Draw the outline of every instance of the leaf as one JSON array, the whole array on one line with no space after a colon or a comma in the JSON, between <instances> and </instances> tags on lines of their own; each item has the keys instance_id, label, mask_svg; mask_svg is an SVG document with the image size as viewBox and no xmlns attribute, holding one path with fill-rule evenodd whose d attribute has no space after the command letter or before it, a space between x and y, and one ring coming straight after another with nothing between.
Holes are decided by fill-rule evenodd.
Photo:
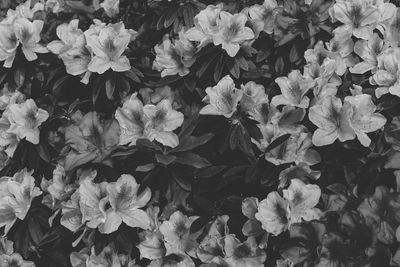
<instances>
[{"instance_id":1,"label":"leaf","mask_svg":"<svg viewBox=\"0 0 400 267\"><path fill-rule=\"evenodd\" d=\"M152 170L153 168L154 170L155 165L154 163L151 163L143 165L137 167L135 170L135 171L140 172L148 172Z\"/></svg>"},{"instance_id":2,"label":"leaf","mask_svg":"<svg viewBox=\"0 0 400 267\"><path fill-rule=\"evenodd\" d=\"M249 66L246 60L243 56L241 56L235 59L235 60L241 69L242 69L246 71L248 71L249 67Z\"/></svg>"},{"instance_id":3,"label":"leaf","mask_svg":"<svg viewBox=\"0 0 400 267\"><path fill-rule=\"evenodd\" d=\"M138 139L136 142L136 146L140 149L142 149L154 151L162 151L160 147L156 144L147 139Z\"/></svg>"},{"instance_id":4,"label":"leaf","mask_svg":"<svg viewBox=\"0 0 400 267\"><path fill-rule=\"evenodd\" d=\"M203 63L196 73L197 78L198 77L201 77L211 64L211 62L212 64L218 55L219 55L220 51L216 51L218 52L215 52L206 58L205 62L203 62Z\"/></svg>"},{"instance_id":5,"label":"leaf","mask_svg":"<svg viewBox=\"0 0 400 267\"><path fill-rule=\"evenodd\" d=\"M170 164L175 161L176 157L177 156L172 155L158 154L156 154L155 157L158 163L160 163L166 166Z\"/></svg>"},{"instance_id":6,"label":"leaf","mask_svg":"<svg viewBox=\"0 0 400 267\"><path fill-rule=\"evenodd\" d=\"M193 114L190 118L185 120L181 128L181 130L179 134L179 139L182 140L189 138L195 129L196 128L199 116L199 113Z\"/></svg>"},{"instance_id":7,"label":"leaf","mask_svg":"<svg viewBox=\"0 0 400 267\"><path fill-rule=\"evenodd\" d=\"M192 150L207 143L208 142L214 137L214 134L213 133L209 133L198 137L195 137L191 136L185 139L181 140L180 144L176 147L169 151L169 153L182 152Z\"/></svg>"},{"instance_id":8,"label":"leaf","mask_svg":"<svg viewBox=\"0 0 400 267\"><path fill-rule=\"evenodd\" d=\"M257 64L258 63L264 61L269 57L270 53L270 51L268 50L259 50L256 59Z\"/></svg>"},{"instance_id":9,"label":"leaf","mask_svg":"<svg viewBox=\"0 0 400 267\"><path fill-rule=\"evenodd\" d=\"M171 8L167 13L165 17L164 24L164 28L168 28L169 27L174 23L177 18L177 13L175 8Z\"/></svg>"},{"instance_id":10,"label":"leaf","mask_svg":"<svg viewBox=\"0 0 400 267\"><path fill-rule=\"evenodd\" d=\"M136 73L131 69L131 70L124 72L123 73L125 76L126 77L131 80L137 83L140 83L141 82L140 79Z\"/></svg>"},{"instance_id":11,"label":"leaf","mask_svg":"<svg viewBox=\"0 0 400 267\"><path fill-rule=\"evenodd\" d=\"M25 70L22 68L17 68L14 73L14 80L17 87L18 88L19 88L24 85L25 79Z\"/></svg>"},{"instance_id":12,"label":"leaf","mask_svg":"<svg viewBox=\"0 0 400 267\"><path fill-rule=\"evenodd\" d=\"M291 63L294 63L301 58L300 53L299 55L298 49L296 45L293 45L290 51L289 58Z\"/></svg>"},{"instance_id":13,"label":"leaf","mask_svg":"<svg viewBox=\"0 0 400 267\"><path fill-rule=\"evenodd\" d=\"M36 146L37 150L37 151L39 155L44 161L49 163L51 160L50 153L48 149L45 145L41 144L40 144Z\"/></svg>"},{"instance_id":14,"label":"leaf","mask_svg":"<svg viewBox=\"0 0 400 267\"><path fill-rule=\"evenodd\" d=\"M279 57L275 62L275 71L277 75L279 75L283 73L284 67L284 61L282 57Z\"/></svg>"},{"instance_id":15,"label":"leaf","mask_svg":"<svg viewBox=\"0 0 400 267\"><path fill-rule=\"evenodd\" d=\"M222 165L220 166L212 166L200 169L195 172L195 178L209 178L214 176L221 172L225 169L226 169L226 166Z\"/></svg>"},{"instance_id":16,"label":"leaf","mask_svg":"<svg viewBox=\"0 0 400 267\"><path fill-rule=\"evenodd\" d=\"M173 173L172 175L175 180L181 188L188 192L192 191L192 185L189 179L187 177L186 179L180 175Z\"/></svg>"},{"instance_id":17,"label":"leaf","mask_svg":"<svg viewBox=\"0 0 400 267\"><path fill-rule=\"evenodd\" d=\"M213 203L209 200L208 199L198 195L194 195L193 198L195 204L207 214L214 215L218 214L218 211Z\"/></svg>"},{"instance_id":18,"label":"leaf","mask_svg":"<svg viewBox=\"0 0 400 267\"><path fill-rule=\"evenodd\" d=\"M110 72L107 76L107 78L105 84L106 94L108 99L113 99L113 95L115 90L116 84L116 74L114 72Z\"/></svg>"},{"instance_id":19,"label":"leaf","mask_svg":"<svg viewBox=\"0 0 400 267\"><path fill-rule=\"evenodd\" d=\"M266 153L277 147L282 144L290 138L291 134L285 134L280 136L270 143L265 150L265 154Z\"/></svg>"},{"instance_id":20,"label":"leaf","mask_svg":"<svg viewBox=\"0 0 400 267\"><path fill-rule=\"evenodd\" d=\"M176 154L176 158L175 162L180 164L192 166L196 168L203 168L211 165L211 163L206 159L196 154L189 152L184 152Z\"/></svg>"},{"instance_id":21,"label":"leaf","mask_svg":"<svg viewBox=\"0 0 400 267\"><path fill-rule=\"evenodd\" d=\"M221 53L217 60L217 63L215 64L214 73L214 80L217 84L221 78L224 67L224 64L225 54Z\"/></svg>"},{"instance_id":22,"label":"leaf","mask_svg":"<svg viewBox=\"0 0 400 267\"><path fill-rule=\"evenodd\" d=\"M201 216L192 223L190 229L190 233L195 233L199 231L203 228L211 221L212 217L206 216Z\"/></svg>"},{"instance_id":23,"label":"leaf","mask_svg":"<svg viewBox=\"0 0 400 267\"><path fill-rule=\"evenodd\" d=\"M100 94L102 86L103 80L101 76L98 76L92 88L92 100L93 104L95 104Z\"/></svg>"},{"instance_id":24,"label":"leaf","mask_svg":"<svg viewBox=\"0 0 400 267\"><path fill-rule=\"evenodd\" d=\"M232 64L230 69L229 70L233 77L236 77L234 78L239 79L240 75L240 67L238 62L236 61L238 60L233 60L233 64Z\"/></svg>"}]
</instances>

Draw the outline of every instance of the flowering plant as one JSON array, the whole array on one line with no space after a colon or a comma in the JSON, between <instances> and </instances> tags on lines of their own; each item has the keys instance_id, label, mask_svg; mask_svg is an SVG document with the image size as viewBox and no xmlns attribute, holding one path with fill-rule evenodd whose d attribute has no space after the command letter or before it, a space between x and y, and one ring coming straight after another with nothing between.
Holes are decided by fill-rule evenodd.
<instances>
[{"instance_id":1,"label":"flowering plant","mask_svg":"<svg viewBox=\"0 0 400 267\"><path fill-rule=\"evenodd\" d=\"M183 267L332 266L400 266L400 2L393 0L218 0L2 0L0 7L0 266L92 267L179 266Z\"/></svg>"}]
</instances>

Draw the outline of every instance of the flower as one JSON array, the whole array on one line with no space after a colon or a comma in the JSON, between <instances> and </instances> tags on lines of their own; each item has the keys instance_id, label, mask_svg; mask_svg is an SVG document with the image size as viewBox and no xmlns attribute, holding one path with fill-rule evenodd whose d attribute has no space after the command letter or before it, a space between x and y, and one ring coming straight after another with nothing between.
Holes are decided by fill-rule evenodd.
<instances>
[{"instance_id":1,"label":"flower","mask_svg":"<svg viewBox=\"0 0 400 267\"><path fill-rule=\"evenodd\" d=\"M269 34L272 34L275 27L275 17L276 13L275 10L278 6L276 0L265 0L263 4L256 4L248 8L243 10L242 12L248 15L251 24L256 38L259 36L260 32L265 32Z\"/></svg>"},{"instance_id":2,"label":"flower","mask_svg":"<svg viewBox=\"0 0 400 267\"><path fill-rule=\"evenodd\" d=\"M19 253L14 252L13 246L13 242L9 240L8 241L5 237L1 237L0 242L0 262L2 267L35 267L34 263L30 261L25 261Z\"/></svg>"},{"instance_id":3,"label":"flower","mask_svg":"<svg viewBox=\"0 0 400 267\"><path fill-rule=\"evenodd\" d=\"M276 192L272 192L268 194L267 198L261 201L258 206L258 210L255 214L255 218L260 221L264 230L276 236L278 235L287 229L290 217L289 208L289 202L283 198Z\"/></svg>"},{"instance_id":4,"label":"flower","mask_svg":"<svg viewBox=\"0 0 400 267\"><path fill-rule=\"evenodd\" d=\"M107 15L108 16L112 18L116 17L119 13L119 8L120 0L104 0L104 2L99 5L104 9L104 10Z\"/></svg>"},{"instance_id":5,"label":"flower","mask_svg":"<svg viewBox=\"0 0 400 267\"><path fill-rule=\"evenodd\" d=\"M236 89L235 85L231 77L227 75L220 80L216 86L206 88L207 96L204 97L203 102L209 103L200 110L200 114L207 115L221 115L227 118L230 118L236 112L238 104L242 97L243 93L241 90Z\"/></svg>"},{"instance_id":6,"label":"flower","mask_svg":"<svg viewBox=\"0 0 400 267\"><path fill-rule=\"evenodd\" d=\"M314 81L309 78L305 77L298 70L294 70L289 73L288 77L279 77L274 80L279 86L281 90L282 94L272 97L271 104L275 106L283 105L296 106L294 107L307 108L309 105L309 99L306 95L311 88L315 85Z\"/></svg>"},{"instance_id":7,"label":"flower","mask_svg":"<svg viewBox=\"0 0 400 267\"><path fill-rule=\"evenodd\" d=\"M358 38L366 40L372 35L372 31L376 26L380 16L378 9L365 1L361 0L353 0L349 1L343 0L339 0L334 4L330 14L332 18L337 20L343 23L343 25L336 28L333 32L336 35L340 36L345 39L349 38L353 35Z\"/></svg>"},{"instance_id":8,"label":"flower","mask_svg":"<svg viewBox=\"0 0 400 267\"><path fill-rule=\"evenodd\" d=\"M380 54L377 58L378 64L378 69L370 79L371 84L380 86L376 89L375 93L378 98L387 93L394 95L400 96L400 82L399 75L400 53L400 49L396 47L397 48L388 48L385 52Z\"/></svg>"},{"instance_id":9,"label":"flower","mask_svg":"<svg viewBox=\"0 0 400 267\"><path fill-rule=\"evenodd\" d=\"M124 173L116 182L107 184L107 190L109 202L111 207L106 210L106 219L103 224L99 225L99 230L100 232L109 234L117 230L122 221L130 227L138 227L144 229L148 229L150 226L150 221L146 212L140 209L148 203L151 197L151 192L149 188L145 188L144 191L138 194L139 185L133 176Z\"/></svg>"},{"instance_id":10,"label":"flower","mask_svg":"<svg viewBox=\"0 0 400 267\"><path fill-rule=\"evenodd\" d=\"M51 10L52 13L58 13L64 10L63 5L64 7L64 0L47 0L45 4L45 9L47 10Z\"/></svg>"},{"instance_id":11,"label":"flower","mask_svg":"<svg viewBox=\"0 0 400 267\"><path fill-rule=\"evenodd\" d=\"M107 193L107 183L103 182L99 184L93 182L91 178L94 178L94 174L93 176L87 178L82 181L78 189L79 195L79 204L80 210L82 214L82 222L87 224L86 225L91 228L97 228L97 226L102 233L105 229L104 225L106 221L106 205L109 201Z\"/></svg>"},{"instance_id":12,"label":"flower","mask_svg":"<svg viewBox=\"0 0 400 267\"><path fill-rule=\"evenodd\" d=\"M363 146L370 146L371 141L366 133L373 132L383 127L386 122L386 118L382 115L378 113L375 113L376 107L372 101L371 96L367 94L361 94L353 96L347 96L344 100L352 104L354 110L350 119L350 123L352 128L353 128L358 139Z\"/></svg>"},{"instance_id":13,"label":"flower","mask_svg":"<svg viewBox=\"0 0 400 267\"><path fill-rule=\"evenodd\" d=\"M128 100L124 102L122 108L119 107L116 112L115 117L119 124L121 131L119 139L119 144L122 145L130 144L135 146L137 139L146 138L144 130L146 122L146 118L144 114L143 108L143 104L137 97L137 93L133 93Z\"/></svg>"},{"instance_id":14,"label":"flower","mask_svg":"<svg viewBox=\"0 0 400 267\"><path fill-rule=\"evenodd\" d=\"M173 109L171 104L168 99L164 99L156 105L147 104L143 107L143 111L145 115L146 119L146 123L145 128L147 138L151 141L155 140L167 146L171 147L175 147L179 144L179 140L177 135L173 131L180 127L182 124L184 119L184 115L180 112Z\"/></svg>"},{"instance_id":15,"label":"flower","mask_svg":"<svg viewBox=\"0 0 400 267\"><path fill-rule=\"evenodd\" d=\"M367 40L360 40L356 42L354 48L354 52L361 57L363 61L350 68L350 72L358 74L362 74L368 71L375 73L378 66L378 62L377 57L384 51L388 48L388 44L383 40L379 36L376 32Z\"/></svg>"},{"instance_id":16,"label":"flower","mask_svg":"<svg viewBox=\"0 0 400 267\"><path fill-rule=\"evenodd\" d=\"M228 266L237 267L259 267L264 266L264 262L266 259L266 252L259 248L256 241L254 237L249 237L245 242L241 243L235 236L231 235L227 235L224 239L224 250L226 255L224 259Z\"/></svg>"},{"instance_id":17,"label":"flower","mask_svg":"<svg viewBox=\"0 0 400 267\"><path fill-rule=\"evenodd\" d=\"M331 144L337 139L338 139L342 142L356 138L355 137L355 133L350 124L350 119L353 112L352 108L349 102L342 103L341 99L331 96L323 100L321 104L311 107L309 111L309 119L319 128L314 133L312 139L313 145L320 146Z\"/></svg>"},{"instance_id":18,"label":"flower","mask_svg":"<svg viewBox=\"0 0 400 267\"><path fill-rule=\"evenodd\" d=\"M13 104L9 106L9 113L8 118L11 124L10 128L7 132L13 133L20 139L26 138L26 140L34 144L39 144L39 139L40 131L38 128L42 123L46 121L49 116L48 112L44 110L37 107L33 99L29 99L24 102L20 104Z\"/></svg>"},{"instance_id":19,"label":"flower","mask_svg":"<svg viewBox=\"0 0 400 267\"><path fill-rule=\"evenodd\" d=\"M41 11L44 10L44 6L41 2L36 2L32 9L31 7L32 5L32 0L28 0L23 3L17 6L15 10L10 9L7 11L7 15L6 18L0 23L13 23L16 19L21 18L25 18L31 20L32 20L34 15L37 11Z\"/></svg>"},{"instance_id":20,"label":"flower","mask_svg":"<svg viewBox=\"0 0 400 267\"><path fill-rule=\"evenodd\" d=\"M184 254L170 254L162 258L153 260L148 266L149 267L162 267L166 266L187 267L195 267L195 265L193 261L188 255Z\"/></svg>"},{"instance_id":21,"label":"flower","mask_svg":"<svg viewBox=\"0 0 400 267\"><path fill-rule=\"evenodd\" d=\"M73 116L72 124L66 127L65 132L65 139L66 147L71 148L68 152L65 158L65 163L64 167L66 171L69 171L76 167L89 162L101 162L107 157L118 144L119 136L120 132L118 124L116 120L101 120L99 114L95 112L89 112L84 115L78 110Z\"/></svg>"},{"instance_id":22,"label":"flower","mask_svg":"<svg viewBox=\"0 0 400 267\"><path fill-rule=\"evenodd\" d=\"M56 32L57 35L60 40L55 40L49 43L47 47L51 52L57 55L60 55L75 47L80 47L86 44L85 39L82 30L78 29L79 19L74 19L67 23L62 24L57 27Z\"/></svg>"},{"instance_id":23,"label":"flower","mask_svg":"<svg viewBox=\"0 0 400 267\"><path fill-rule=\"evenodd\" d=\"M290 181L296 178L301 180L304 182L309 182L309 180L316 180L320 178L322 172L318 171L312 170L308 165L302 162L294 166L288 168L280 172L279 177L279 188L284 188L288 185Z\"/></svg>"},{"instance_id":24,"label":"flower","mask_svg":"<svg viewBox=\"0 0 400 267\"><path fill-rule=\"evenodd\" d=\"M0 60L4 62L3 66L6 68L11 68L14 60L15 59L16 51L19 45L19 42L15 34L14 28L12 24L4 24L0 23Z\"/></svg>"},{"instance_id":25,"label":"flower","mask_svg":"<svg viewBox=\"0 0 400 267\"><path fill-rule=\"evenodd\" d=\"M319 219L321 211L318 209L314 208L318 203L321 196L321 189L316 185L306 184L299 179L292 179L289 187L287 190L283 190L283 195L286 200L289 201L290 211L290 222L292 223L301 222L303 218L303 220L310 221L315 219Z\"/></svg>"},{"instance_id":26,"label":"flower","mask_svg":"<svg viewBox=\"0 0 400 267\"><path fill-rule=\"evenodd\" d=\"M160 231L162 234L165 242L165 246L167 251L167 255L175 253L176 254L184 254L186 253L194 257L195 255L198 244L197 245L196 239L197 237L195 233L191 235L190 230L191 225L199 216L194 216L188 217L179 211L175 211L170 217L169 220L163 222L160 227Z\"/></svg>"},{"instance_id":27,"label":"flower","mask_svg":"<svg viewBox=\"0 0 400 267\"><path fill-rule=\"evenodd\" d=\"M153 63L153 69L161 72L161 77L178 74L183 77L189 73L189 68L194 64L195 60L194 56L195 48L186 38L185 34L182 30L179 34L179 38L173 42L169 39L167 35L165 36L163 41L160 45L156 45L154 48L156 53L156 57Z\"/></svg>"},{"instance_id":28,"label":"flower","mask_svg":"<svg viewBox=\"0 0 400 267\"><path fill-rule=\"evenodd\" d=\"M192 41L200 42L198 47L202 47L211 42L212 42L213 37L219 30L219 25L217 22L219 19L220 13L222 9L222 5L209 5L204 9L199 12L194 18L195 27L190 28L186 33L187 38Z\"/></svg>"},{"instance_id":29,"label":"flower","mask_svg":"<svg viewBox=\"0 0 400 267\"><path fill-rule=\"evenodd\" d=\"M81 83L88 84L91 73L89 70L89 64L92 58L90 52L85 45L74 47L61 54L59 56L63 61L66 68L67 73L75 76L82 75Z\"/></svg>"},{"instance_id":30,"label":"flower","mask_svg":"<svg viewBox=\"0 0 400 267\"><path fill-rule=\"evenodd\" d=\"M83 219L82 218L82 213L79 206L80 196L79 190L78 190L73 193L68 201L61 203L62 212L61 210L61 212L62 216L60 220L61 225L62 225L68 229L73 232L76 232L84 223Z\"/></svg>"},{"instance_id":31,"label":"flower","mask_svg":"<svg viewBox=\"0 0 400 267\"><path fill-rule=\"evenodd\" d=\"M166 85L166 86L159 87L154 89L154 90L150 88L143 88L139 89L139 93L143 100L144 105L145 104L157 104L164 99L168 99L171 103L174 109L179 109L182 105L182 100L177 90L173 90L170 86Z\"/></svg>"},{"instance_id":32,"label":"flower","mask_svg":"<svg viewBox=\"0 0 400 267\"><path fill-rule=\"evenodd\" d=\"M219 15L221 20L217 20L217 24L220 30L213 36L214 45L222 45L222 49L224 49L230 57L235 57L240 49L240 45L244 42L250 40L254 38L254 32L249 28L245 26L247 19L246 15L240 13L232 15L231 13L225 11L221 11Z\"/></svg>"},{"instance_id":33,"label":"flower","mask_svg":"<svg viewBox=\"0 0 400 267\"><path fill-rule=\"evenodd\" d=\"M44 22L40 20L36 20L32 22L25 18L16 19L13 25L14 27L15 35L18 39L22 46L22 51L28 61L35 61L38 57L36 53L46 53L49 51L45 47L39 44L39 42L41 39L40 34L43 28Z\"/></svg>"},{"instance_id":34,"label":"flower","mask_svg":"<svg viewBox=\"0 0 400 267\"><path fill-rule=\"evenodd\" d=\"M245 85L241 85L241 89L243 92L242 99L241 97L240 103L241 109L244 111L249 111L261 104L263 102L267 100L267 95L265 94L265 90L264 86L260 84L256 84L256 83L252 81L248 81Z\"/></svg>"},{"instance_id":35,"label":"flower","mask_svg":"<svg viewBox=\"0 0 400 267\"><path fill-rule=\"evenodd\" d=\"M16 173L15 173L13 177L4 177L0 178L0 227L5 226L5 234L9 231L11 227L17 219L23 220L26 216L31 205L32 200L36 197L42 194L42 192L39 188L35 186L35 179L32 175L33 171L29 172L25 169L24 169Z\"/></svg>"},{"instance_id":36,"label":"flower","mask_svg":"<svg viewBox=\"0 0 400 267\"><path fill-rule=\"evenodd\" d=\"M105 26L99 25L94 25L86 31L84 33L87 42L87 46L94 52L94 56L89 64L88 68L90 71L102 74L109 69L111 69L116 72L124 72L130 70L131 66L127 57L123 55L129 43L136 34L136 32L126 30L123 23L119 23L115 24L110 24Z\"/></svg>"}]
</instances>

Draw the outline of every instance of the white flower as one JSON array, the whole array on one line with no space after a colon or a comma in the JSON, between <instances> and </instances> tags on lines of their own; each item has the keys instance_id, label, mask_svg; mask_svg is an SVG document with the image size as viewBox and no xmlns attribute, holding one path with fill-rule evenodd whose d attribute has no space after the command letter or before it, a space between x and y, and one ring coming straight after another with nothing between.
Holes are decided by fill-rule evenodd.
<instances>
[{"instance_id":1,"label":"white flower","mask_svg":"<svg viewBox=\"0 0 400 267\"><path fill-rule=\"evenodd\" d=\"M48 10L50 9L52 13L58 13L64 10L63 8L64 0L47 0L45 4L45 9Z\"/></svg>"},{"instance_id":2,"label":"white flower","mask_svg":"<svg viewBox=\"0 0 400 267\"><path fill-rule=\"evenodd\" d=\"M221 115L227 118L230 118L236 112L238 103L241 99L243 94L242 90L236 89L235 85L231 77L227 75L220 80L216 86L212 87L208 87L206 90L207 96L203 98L203 102L209 103L200 110L200 114L207 115Z\"/></svg>"},{"instance_id":3,"label":"white flower","mask_svg":"<svg viewBox=\"0 0 400 267\"><path fill-rule=\"evenodd\" d=\"M47 47L51 52L57 55L61 55L74 47L80 47L85 45L85 39L82 30L78 29L79 19L74 19L67 23L62 24L57 27L56 32L57 35L60 40L55 40L49 43Z\"/></svg>"},{"instance_id":4,"label":"white flower","mask_svg":"<svg viewBox=\"0 0 400 267\"><path fill-rule=\"evenodd\" d=\"M290 223L297 223L303 220L310 221L315 219L319 219L321 211L315 207L318 203L321 196L321 189L317 185L307 184L298 179L292 179L289 188L283 191L283 195L285 199L289 201L290 211Z\"/></svg>"},{"instance_id":5,"label":"white flower","mask_svg":"<svg viewBox=\"0 0 400 267\"><path fill-rule=\"evenodd\" d=\"M112 18L116 17L119 13L119 8L120 0L104 0L104 2L99 5L104 9L104 10L107 15L108 16Z\"/></svg>"},{"instance_id":6,"label":"white flower","mask_svg":"<svg viewBox=\"0 0 400 267\"><path fill-rule=\"evenodd\" d=\"M37 107L33 99L27 99L24 103L18 104L13 104L9 106L9 113L8 118L11 124L10 129L7 131L14 134L21 139L26 138L26 140L34 144L38 144L40 132L38 128L42 123L46 121L49 116L48 112L44 110Z\"/></svg>"},{"instance_id":7,"label":"white flower","mask_svg":"<svg viewBox=\"0 0 400 267\"><path fill-rule=\"evenodd\" d=\"M388 48L388 44L380 38L378 34L374 33L368 40L360 40L356 42L354 48L354 52L361 57L363 61L350 68L350 72L358 74L362 74L368 71L375 73L378 65L378 61L377 59L380 54Z\"/></svg>"},{"instance_id":8,"label":"white flower","mask_svg":"<svg viewBox=\"0 0 400 267\"><path fill-rule=\"evenodd\" d=\"M82 46L77 46L70 49L60 55L60 57L63 61L66 68L66 73L76 76L81 75L82 78L81 83L88 84L91 73L89 70L89 64L92 58L90 51L83 44Z\"/></svg>"},{"instance_id":9,"label":"white flower","mask_svg":"<svg viewBox=\"0 0 400 267\"><path fill-rule=\"evenodd\" d=\"M36 2L32 9L31 5L32 7L31 0L28 0L23 3L17 6L15 10L10 9L7 11L7 15L5 19L0 22L3 23L13 23L15 19L21 18L25 18L31 20L33 19L34 14L38 11L44 10L44 6L41 2Z\"/></svg>"},{"instance_id":10,"label":"white flower","mask_svg":"<svg viewBox=\"0 0 400 267\"><path fill-rule=\"evenodd\" d=\"M310 121L314 123L318 128L314 133L312 138L313 144L317 146L321 146L331 144L337 139L338 139L342 142L356 138L355 137L355 133L353 129L350 124L350 119L353 112L350 103L346 102L343 106L341 99L331 96L323 100L321 104L311 107L309 111L309 117Z\"/></svg>"},{"instance_id":11,"label":"white flower","mask_svg":"<svg viewBox=\"0 0 400 267\"><path fill-rule=\"evenodd\" d=\"M272 192L268 194L267 198L261 201L258 206L258 210L254 217L261 222L263 229L269 233L271 233L276 236L278 235L287 229L290 217L289 212L289 202L283 198L276 192Z\"/></svg>"},{"instance_id":12,"label":"white flower","mask_svg":"<svg viewBox=\"0 0 400 267\"><path fill-rule=\"evenodd\" d=\"M14 27L15 34L19 41L22 45L22 51L28 61L32 61L37 59L38 57L36 53L46 53L49 51L45 47L39 44L39 42L41 39L40 34L43 28L44 22L40 20L36 20L32 22L25 18L16 19L13 25Z\"/></svg>"},{"instance_id":13,"label":"white flower","mask_svg":"<svg viewBox=\"0 0 400 267\"><path fill-rule=\"evenodd\" d=\"M195 216L188 217L180 212L181 211L176 211L170 216L169 220L163 222L160 227L160 231L164 237L165 245L167 251L167 255L175 253L178 254L183 254L187 253L191 256L195 256L196 251L198 244L196 241L197 235L195 234L191 234L190 231L191 224L199 217Z\"/></svg>"},{"instance_id":14,"label":"white flower","mask_svg":"<svg viewBox=\"0 0 400 267\"><path fill-rule=\"evenodd\" d=\"M1 24L0 22L0 61L4 61L4 62L3 66L7 68L11 68L14 60L15 59L16 51L19 45L19 43L18 39L15 34L14 28L12 24Z\"/></svg>"},{"instance_id":15,"label":"white flower","mask_svg":"<svg viewBox=\"0 0 400 267\"><path fill-rule=\"evenodd\" d=\"M147 104L143 107L143 111L145 115L146 119L146 123L145 128L147 138L151 141L155 140L167 146L171 147L175 147L179 144L179 140L177 135L173 131L180 127L184 120L184 115L180 112L173 109L171 104L168 99L164 99L156 105Z\"/></svg>"},{"instance_id":16,"label":"white flower","mask_svg":"<svg viewBox=\"0 0 400 267\"><path fill-rule=\"evenodd\" d=\"M276 0L265 0L263 4L256 4L242 11L243 12L248 15L251 24L256 38L259 36L260 32L264 31L269 34L272 34L275 27L275 17L276 13L275 10L278 5L277 4Z\"/></svg>"},{"instance_id":17,"label":"white flower","mask_svg":"<svg viewBox=\"0 0 400 267\"><path fill-rule=\"evenodd\" d=\"M224 250L226 255L223 260L227 263L227 266L234 267L260 267L264 266L264 262L266 259L266 252L259 247L254 237L249 237L246 241L242 243L233 235L227 235L224 239Z\"/></svg>"},{"instance_id":18,"label":"white flower","mask_svg":"<svg viewBox=\"0 0 400 267\"><path fill-rule=\"evenodd\" d=\"M115 116L120 126L121 132L119 143L121 145L127 145L125 144L135 145L137 139L146 138L145 132L144 131L146 120L143 110L143 104L137 97L137 93L133 93L127 101L125 101L122 107L117 109Z\"/></svg>"},{"instance_id":19,"label":"white flower","mask_svg":"<svg viewBox=\"0 0 400 267\"><path fill-rule=\"evenodd\" d=\"M274 80L279 86L281 90L281 95L274 96L271 101L271 104L275 106L286 105L303 108L308 108L310 100L306 95L311 88L315 85L315 82L309 78L305 77L298 70L294 70L289 73L288 77L279 77Z\"/></svg>"},{"instance_id":20,"label":"white flower","mask_svg":"<svg viewBox=\"0 0 400 267\"><path fill-rule=\"evenodd\" d=\"M240 45L246 41L250 40L254 38L254 32L249 28L245 26L247 19L246 15L240 13L232 15L230 12L221 11L219 15L220 15L220 20L216 20L219 27L219 31L213 36L214 45L222 45L222 49L224 49L230 57L235 57L240 49Z\"/></svg>"},{"instance_id":21,"label":"white flower","mask_svg":"<svg viewBox=\"0 0 400 267\"><path fill-rule=\"evenodd\" d=\"M388 49L377 57L378 63L378 69L370 79L371 84L380 86L376 89L375 93L378 98L387 93L394 95L400 96L400 60L400 49L396 47L397 48L390 48Z\"/></svg>"},{"instance_id":22,"label":"white flower","mask_svg":"<svg viewBox=\"0 0 400 267\"><path fill-rule=\"evenodd\" d=\"M124 72L130 70L131 66L127 57L123 55L130 42L137 32L127 31L122 23L117 24L103 25L95 25L84 32L88 47L94 52L94 56L89 64L88 68L90 71L102 74L109 69L111 69L116 72Z\"/></svg>"},{"instance_id":23,"label":"white flower","mask_svg":"<svg viewBox=\"0 0 400 267\"><path fill-rule=\"evenodd\" d=\"M202 10L195 16L194 21L195 26L187 31L186 35L189 40L199 42L199 47L202 47L211 42L212 42L213 36L217 33L219 29L219 25L217 23L220 13L222 9L222 5L209 5L204 9Z\"/></svg>"},{"instance_id":24,"label":"white flower","mask_svg":"<svg viewBox=\"0 0 400 267\"><path fill-rule=\"evenodd\" d=\"M266 95L264 86L260 84L257 84L251 80L244 85L240 85L243 92L242 99L241 97L240 103L242 110L246 112L251 110L258 106L265 101L268 100Z\"/></svg>"},{"instance_id":25,"label":"white flower","mask_svg":"<svg viewBox=\"0 0 400 267\"><path fill-rule=\"evenodd\" d=\"M61 225L62 225L68 229L73 232L76 232L82 226L84 222L82 219L82 215L79 204L80 198L80 194L78 190L73 193L68 201L64 202L61 204L62 210L61 215L62 213L62 216L60 220Z\"/></svg>"},{"instance_id":26,"label":"white flower","mask_svg":"<svg viewBox=\"0 0 400 267\"><path fill-rule=\"evenodd\" d=\"M347 96L344 100L352 104L354 110L350 119L351 127L353 128L358 139L363 146L370 146L371 141L366 133L373 132L383 127L386 122L386 118L382 115L378 113L375 113L376 107L372 101L371 96L367 94L361 94L353 96Z\"/></svg>"},{"instance_id":27,"label":"white flower","mask_svg":"<svg viewBox=\"0 0 400 267\"><path fill-rule=\"evenodd\" d=\"M31 175L34 171L28 172L25 168L19 172L15 173L13 177L4 177L0 178L0 227L5 226L5 232L7 233L18 217L22 221L30 208L32 200L36 197L42 194L41 190L35 186L35 178Z\"/></svg>"},{"instance_id":28,"label":"white flower","mask_svg":"<svg viewBox=\"0 0 400 267\"><path fill-rule=\"evenodd\" d=\"M195 51L195 47L187 40L185 35L182 30L179 34L179 39L172 41L166 36L161 44L154 47L156 53L156 57L153 63L153 69L161 72L161 77L178 74L181 76L188 75L190 66L195 62L195 58L193 56Z\"/></svg>"},{"instance_id":29,"label":"white flower","mask_svg":"<svg viewBox=\"0 0 400 267\"><path fill-rule=\"evenodd\" d=\"M372 31L376 26L380 16L379 10L375 7L363 0L340 0L335 3L332 8L331 16L335 19L343 23L343 25L337 28L332 32L336 35L340 36L345 39L349 38L353 35L358 38L366 40L372 35Z\"/></svg>"},{"instance_id":30,"label":"white flower","mask_svg":"<svg viewBox=\"0 0 400 267\"><path fill-rule=\"evenodd\" d=\"M146 188L142 193L138 194L139 185L133 176L124 173L116 182L107 184L107 190L109 201L111 207L106 210L106 219L103 224L99 225L100 232L105 233L110 233L116 231L121 223L123 222L131 227L138 227L144 229L148 229L150 226L150 221L146 212L140 209L147 204L151 197L151 192L149 188Z\"/></svg>"}]
</instances>

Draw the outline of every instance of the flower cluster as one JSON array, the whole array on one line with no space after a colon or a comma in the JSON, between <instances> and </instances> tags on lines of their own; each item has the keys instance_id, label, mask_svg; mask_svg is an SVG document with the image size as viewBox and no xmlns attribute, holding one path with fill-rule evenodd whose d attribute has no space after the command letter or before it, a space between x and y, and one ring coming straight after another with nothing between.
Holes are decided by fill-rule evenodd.
<instances>
[{"instance_id":1,"label":"flower cluster","mask_svg":"<svg viewBox=\"0 0 400 267\"><path fill-rule=\"evenodd\" d=\"M292 266L400 266L400 18L400 1L372 0L221 1L195 0L92 0L3 0L0 4L0 266L94 267L179 266L223 267Z\"/></svg>"}]
</instances>

